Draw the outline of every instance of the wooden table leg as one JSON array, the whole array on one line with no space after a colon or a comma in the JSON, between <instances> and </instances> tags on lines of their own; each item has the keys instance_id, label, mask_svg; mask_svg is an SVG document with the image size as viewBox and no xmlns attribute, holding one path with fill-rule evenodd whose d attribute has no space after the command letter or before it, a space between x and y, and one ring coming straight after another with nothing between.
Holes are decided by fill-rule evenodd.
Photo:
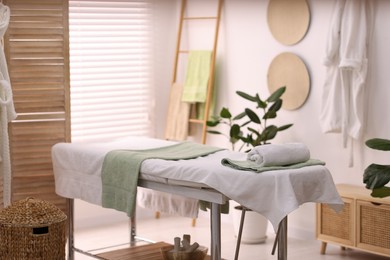
<instances>
[{"instance_id":1,"label":"wooden table leg","mask_svg":"<svg viewBox=\"0 0 390 260\"><path fill-rule=\"evenodd\" d=\"M324 255L326 252L327 243L326 242L322 242L321 247L320 254Z\"/></svg>"}]
</instances>

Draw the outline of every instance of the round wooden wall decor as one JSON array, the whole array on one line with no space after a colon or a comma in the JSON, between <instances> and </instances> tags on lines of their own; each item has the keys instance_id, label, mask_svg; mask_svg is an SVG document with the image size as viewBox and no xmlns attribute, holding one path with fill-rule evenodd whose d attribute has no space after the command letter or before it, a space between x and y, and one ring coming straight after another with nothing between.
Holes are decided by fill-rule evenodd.
<instances>
[{"instance_id":1,"label":"round wooden wall decor","mask_svg":"<svg viewBox=\"0 0 390 260\"><path fill-rule=\"evenodd\" d=\"M308 96L310 89L310 79L308 71L305 64L299 57L292 53L286 52L280 54L274 58L269 67L268 74L268 88L271 94L276 90L281 87L286 86L286 90L282 97L283 103L282 108L289 110L293 110L297 109L302 106L305 102Z\"/></svg>"},{"instance_id":2,"label":"round wooden wall decor","mask_svg":"<svg viewBox=\"0 0 390 260\"><path fill-rule=\"evenodd\" d=\"M310 12L308 4L306 0L270 0L268 7L268 13L267 15L269 28L272 34L277 41L283 44L288 45L293 45L297 43L302 40L306 33L309 27L310 19Z\"/></svg>"}]
</instances>

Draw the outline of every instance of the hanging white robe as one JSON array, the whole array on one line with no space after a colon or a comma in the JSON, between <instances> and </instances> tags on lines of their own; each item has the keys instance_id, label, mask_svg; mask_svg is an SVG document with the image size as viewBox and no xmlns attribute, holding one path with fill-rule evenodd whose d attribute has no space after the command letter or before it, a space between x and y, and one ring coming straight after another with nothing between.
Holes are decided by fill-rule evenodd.
<instances>
[{"instance_id":1,"label":"hanging white robe","mask_svg":"<svg viewBox=\"0 0 390 260\"><path fill-rule=\"evenodd\" d=\"M323 89L322 98L322 105L320 115L320 125L324 133L339 132L343 133L343 143L345 148L349 137L357 140L361 138L364 127L364 111L365 107L364 96L364 92L367 74L368 54L368 45L372 28L373 14L373 1L367 0L338 0L335 5L334 8L326 46L326 53L324 61L326 68L326 78Z\"/></svg>"},{"instance_id":2,"label":"hanging white robe","mask_svg":"<svg viewBox=\"0 0 390 260\"><path fill-rule=\"evenodd\" d=\"M4 51L1 48L0 53L0 105L1 115L0 121L1 127L0 129L1 133L0 137L1 147L0 154L2 167L1 168L3 180L3 202L5 207L9 205L11 200L11 169L9 149L8 128L8 123L14 119L15 119L17 115L15 111L12 92L8 70ZM10 8L0 3L0 38L3 38L9 24L10 14Z\"/></svg>"}]
</instances>

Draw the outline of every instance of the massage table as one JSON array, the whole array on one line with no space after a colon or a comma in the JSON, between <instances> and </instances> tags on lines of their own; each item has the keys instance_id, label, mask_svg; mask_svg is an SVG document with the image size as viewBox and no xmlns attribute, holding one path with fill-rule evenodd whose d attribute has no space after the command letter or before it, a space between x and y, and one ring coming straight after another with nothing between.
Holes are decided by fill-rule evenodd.
<instances>
[{"instance_id":1,"label":"massage table","mask_svg":"<svg viewBox=\"0 0 390 260\"><path fill-rule=\"evenodd\" d=\"M234 160L246 160L246 154L227 150L221 150L209 155L187 160L175 160L147 159L141 164L138 182L138 187L175 194L204 201L210 202L211 247L210 251L212 260L221 260L220 222L221 206L230 200L234 200L245 207L261 214L269 220L278 234L278 260L287 260L287 215L304 203L308 202L325 203L337 211L343 207L343 203L337 191L330 173L327 168L321 165L310 166L297 169L268 171L260 173L235 169L221 165L221 159L228 158ZM73 259L74 251L86 253L74 246L74 211L73 204L74 199L80 199L93 204L102 206L102 186L101 171L104 158L109 151L121 149L141 150L172 145L176 142L143 137L131 137L104 143L79 144L75 143L58 143L52 147L52 156L56 193L61 196L67 198L70 209L68 227L69 234L68 259ZM135 244L135 217L131 215L131 232L130 243Z\"/></svg>"}]
</instances>

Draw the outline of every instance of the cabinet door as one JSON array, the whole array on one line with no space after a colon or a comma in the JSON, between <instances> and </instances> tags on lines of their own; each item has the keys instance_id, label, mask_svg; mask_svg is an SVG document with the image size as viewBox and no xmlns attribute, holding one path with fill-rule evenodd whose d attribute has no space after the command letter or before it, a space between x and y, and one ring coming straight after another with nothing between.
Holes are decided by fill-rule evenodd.
<instances>
[{"instance_id":1,"label":"cabinet door","mask_svg":"<svg viewBox=\"0 0 390 260\"><path fill-rule=\"evenodd\" d=\"M325 204L318 204L317 209L317 239L327 242L337 243L346 246L354 246L355 242L355 213L354 200L347 198L342 198L345 204L343 210L338 213Z\"/></svg>"},{"instance_id":2,"label":"cabinet door","mask_svg":"<svg viewBox=\"0 0 390 260\"><path fill-rule=\"evenodd\" d=\"M380 204L372 203L367 201L357 200L357 247L367 250L390 256L390 204Z\"/></svg>"}]
</instances>

